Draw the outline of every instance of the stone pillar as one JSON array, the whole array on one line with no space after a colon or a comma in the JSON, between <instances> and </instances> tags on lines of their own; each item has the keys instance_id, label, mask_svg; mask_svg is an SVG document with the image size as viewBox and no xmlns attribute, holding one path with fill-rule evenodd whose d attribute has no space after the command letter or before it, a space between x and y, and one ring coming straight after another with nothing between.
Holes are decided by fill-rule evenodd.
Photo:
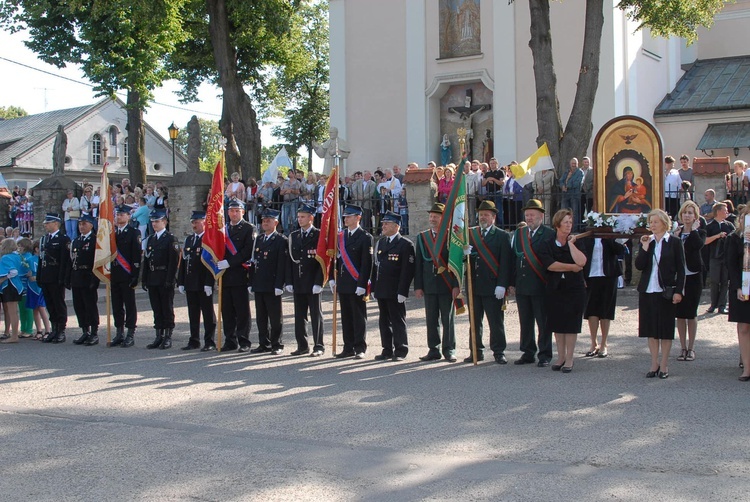
<instances>
[{"instance_id":1,"label":"stone pillar","mask_svg":"<svg viewBox=\"0 0 750 502\"><path fill-rule=\"evenodd\" d=\"M433 180L433 168L426 168L424 169L410 169L405 173L403 182L407 192L407 198L409 206L409 236L414 242L418 233L429 228L428 217L428 212L435 200L437 195L437 186Z\"/></svg>"},{"instance_id":2,"label":"stone pillar","mask_svg":"<svg viewBox=\"0 0 750 502\"><path fill-rule=\"evenodd\" d=\"M205 203L211 187L212 177L210 173L198 171L194 172L177 172L169 184L169 221L170 231L182 243L187 235L192 233L190 218L192 211L205 210Z\"/></svg>"},{"instance_id":3,"label":"stone pillar","mask_svg":"<svg viewBox=\"0 0 750 502\"><path fill-rule=\"evenodd\" d=\"M63 219L62 204L66 197L68 190L73 190L75 198L80 198L83 192L83 188L73 180L62 175L48 177L31 188L34 216L34 238L38 238L45 234L43 224L46 212L58 213ZM64 222L60 227L64 230Z\"/></svg>"}]
</instances>

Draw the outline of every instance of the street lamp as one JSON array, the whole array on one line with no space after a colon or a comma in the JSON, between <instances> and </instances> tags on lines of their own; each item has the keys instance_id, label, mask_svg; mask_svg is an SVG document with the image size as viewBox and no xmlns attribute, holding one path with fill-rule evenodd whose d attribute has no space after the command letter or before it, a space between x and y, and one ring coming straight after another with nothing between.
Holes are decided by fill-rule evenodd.
<instances>
[{"instance_id":1,"label":"street lamp","mask_svg":"<svg viewBox=\"0 0 750 502\"><path fill-rule=\"evenodd\" d=\"M172 122L168 129L170 139L172 143L172 149L173 171L173 177L175 174L176 165L175 154L175 142L178 136L179 128Z\"/></svg>"}]
</instances>

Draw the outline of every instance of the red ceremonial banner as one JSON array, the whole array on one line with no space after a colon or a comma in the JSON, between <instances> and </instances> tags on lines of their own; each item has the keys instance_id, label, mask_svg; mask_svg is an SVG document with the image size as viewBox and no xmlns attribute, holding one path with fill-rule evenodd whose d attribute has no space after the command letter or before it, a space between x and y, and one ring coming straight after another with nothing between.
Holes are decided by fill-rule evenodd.
<instances>
[{"instance_id":1,"label":"red ceremonial banner","mask_svg":"<svg viewBox=\"0 0 750 502\"><path fill-rule=\"evenodd\" d=\"M215 168L207 209L202 244L203 248L201 259L217 280L224 272L224 270L219 270L217 266L218 262L224 259L226 248L226 238L224 216L224 170L221 160Z\"/></svg>"},{"instance_id":2,"label":"red ceremonial banner","mask_svg":"<svg viewBox=\"0 0 750 502\"><path fill-rule=\"evenodd\" d=\"M317 253L316 259L320 264L323 270L324 280L324 285L328 280L328 274L331 262L336 255L338 215L338 207L336 194L338 189L338 179L337 168L334 167L331 172L324 191L323 208L319 240L317 246Z\"/></svg>"}]
</instances>

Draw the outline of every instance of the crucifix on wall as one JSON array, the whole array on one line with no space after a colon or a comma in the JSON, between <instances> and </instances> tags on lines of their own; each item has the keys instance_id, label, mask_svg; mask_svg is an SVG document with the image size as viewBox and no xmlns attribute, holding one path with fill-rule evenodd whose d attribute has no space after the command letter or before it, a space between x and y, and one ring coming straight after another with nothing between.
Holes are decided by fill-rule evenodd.
<instances>
[{"instance_id":1,"label":"crucifix on wall","mask_svg":"<svg viewBox=\"0 0 750 502\"><path fill-rule=\"evenodd\" d=\"M449 112L458 114L461 122L461 127L466 130L466 140L467 146L466 157L471 158L473 150L473 139L474 135L472 127L473 117L478 113L485 110L491 110L492 104L473 104L473 90L467 88L463 106L453 107L448 108ZM464 152L461 152L463 158Z\"/></svg>"}]
</instances>

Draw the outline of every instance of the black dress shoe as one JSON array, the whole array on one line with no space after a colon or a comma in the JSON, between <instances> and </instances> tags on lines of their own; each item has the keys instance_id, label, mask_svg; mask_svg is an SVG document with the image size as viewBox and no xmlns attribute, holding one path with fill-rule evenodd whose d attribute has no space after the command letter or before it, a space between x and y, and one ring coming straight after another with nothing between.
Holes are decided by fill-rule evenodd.
<instances>
[{"instance_id":1,"label":"black dress shoe","mask_svg":"<svg viewBox=\"0 0 750 502\"><path fill-rule=\"evenodd\" d=\"M310 357L319 357L323 355L324 353L324 351L320 349L315 349L310 355Z\"/></svg>"},{"instance_id":2,"label":"black dress shoe","mask_svg":"<svg viewBox=\"0 0 750 502\"><path fill-rule=\"evenodd\" d=\"M240 353L243 353L252 352L251 347L250 345L242 345L236 350Z\"/></svg>"},{"instance_id":3,"label":"black dress shoe","mask_svg":"<svg viewBox=\"0 0 750 502\"><path fill-rule=\"evenodd\" d=\"M446 361L453 363L453 362L457 362L457 358L455 355L451 354L445 356Z\"/></svg>"},{"instance_id":4,"label":"black dress shoe","mask_svg":"<svg viewBox=\"0 0 750 502\"><path fill-rule=\"evenodd\" d=\"M522 357L523 358L518 359L514 361L514 365L518 365L533 364L534 362L533 358L532 360L526 359Z\"/></svg>"},{"instance_id":5,"label":"black dress shoe","mask_svg":"<svg viewBox=\"0 0 750 502\"><path fill-rule=\"evenodd\" d=\"M181 348L181 350L187 351L190 350L195 350L200 348L200 345L196 345L192 344L189 343L189 344Z\"/></svg>"},{"instance_id":6,"label":"black dress shoe","mask_svg":"<svg viewBox=\"0 0 750 502\"><path fill-rule=\"evenodd\" d=\"M539 360L537 364L538 367L548 367L550 364L550 362L546 360Z\"/></svg>"},{"instance_id":7,"label":"black dress shoe","mask_svg":"<svg viewBox=\"0 0 750 502\"><path fill-rule=\"evenodd\" d=\"M666 379L669 377L669 373L667 372L663 372L659 371L658 376L661 379Z\"/></svg>"},{"instance_id":8,"label":"black dress shoe","mask_svg":"<svg viewBox=\"0 0 750 502\"><path fill-rule=\"evenodd\" d=\"M280 355L283 353L283 349L279 348L275 348L277 349L272 349L271 352L272 355Z\"/></svg>"},{"instance_id":9,"label":"black dress shoe","mask_svg":"<svg viewBox=\"0 0 750 502\"><path fill-rule=\"evenodd\" d=\"M267 347L259 346L255 348L248 351L253 354L258 354L267 352L271 352L271 348Z\"/></svg>"},{"instance_id":10,"label":"black dress shoe","mask_svg":"<svg viewBox=\"0 0 750 502\"><path fill-rule=\"evenodd\" d=\"M658 367L656 371L650 371L646 373L646 378L655 378L660 371L660 367L659 369Z\"/></svg>"},{"instance_id":11,"label":"black dress shoe","mask_svg":"<svg viewBox=\"0 0 750 502\"><path fill-rule=\"evenodd\" d=\"M716 311L716 307L712 307L714 306L710 307L709 308L706 312L708 314L712 314Z\"/></svg>"},{"instance_id":12,"label":"black dress shoe","mask_svg":"<svg viewBox=\"0 0 750 502\"><path fill-rule=\"evenodd\" d=\"M464 359L464 362L469 363L473 363L473 356L471 355ZM477 362L480 362L484 360L484 356L483 354L481 355L477 355Z\"/></svg>"},{"instance_id":13,"label":"black dress shoe","mask_svg":"<svg viewBox=\"0 0 750 502\"><path fill-rule=\"evenodd\" d=\"M309 349L298 349L290 353L290 355L295 356L304 355L309 353Z\"/></svg>"},{"instance_id":14,"label":"black dress shoe","mask_svg":"<svg viewBox=\"0 0 750 502\"><path fill-rule=\"evenodd\" d=\"M394 357L393 356L392 354L381 354L375 356L374 359L377 361L383 361L390 360Z\"/></svg>"},{"instance_id":15,"label":"black dress shoe","mask_svg":"<svg viewBox=\"0 0 750 502\"><path fill-rule=\"evenodd\" d=\"M354 357L356 353L352 352L342 352L334 355L335 358L343 358Z\"/></svg>"},{"instance_id":16,"label":"black dress shoe","mask_svg":"<svg viewBox=\"0 0 750 502\"><path fill-rule=\"evenodd\" d=\"M500 354L495 356L495 361L497 364L506 365L508 362L506 357L504 354Z\"/></svg>"},{"instance_id":17,"label":"black dress shoe","mask_svg":"<svg viewBox=\"0 0 750 502\"><path fill-rule=\"evenodd\" d=\"M573 367L571 366L564 366L561 368L561 372L564 373L571 373L573 369Z\"/></svg>"},{"instance_id":18,"label":"black dress shoe","mask_svg":"<svg viewBox=\"0 0 750 502\"><path fill-rule=\"evenodd\" d=\"M424 356L420 356L422 357L418 358L422 361L429 361L438 360L442 359L440 354L429 353Z\"/></svg>"},{"instance_id":19,"label":"black dress shoe","mask_svg":"<svg viewBox=\"0 0 750 502\"><path fill-rule=\"evenodd\" d=\"M406 360L404 356L395 356L395 354L392 358L393 363L394 362L398 362Z\"/></svg>"},{"instance_id":20,"label":"black dress shoe","mask_svg":"<svg viewBox=\"0 0 750 502\"><path fill-rule=\"evenodd\" d=\"M358 360L360 360L365 359L366 353L364 352L356 352L353 357Z\"/></svg>"},{"instance_id":21,"label":"black dress shoe","mask_svg":"<svg viewBox=\"0 0 750 502\"><path fill-rule=\"evenodd\" d=\"M551 367L552 371L559 371L563 368L564 364L564 363L560 364L552 364Z\"/></svg>"},{"instance_id":22,"label":"black dress shoe","mask_svg":"<svg viewBox=\"0 0 750 502\"><path fill-rule=\"evenodd\" d=\"M221 352L230 352L235 351L238 349L238 345L233 343L225 343L221 348Z\"/></svg>"},{"instance_id":23,"label":"black dress shoe","mask_svg":"<svg viewBox=\"0 0 750 502\"><path fill-rule=\"evenodd\" d=\"M725 314L725 315L729 313L727 309L725 308L719 308L718 313L721 314Z\"/></svg>"},{"instance_id":24,"label":"black dress shoe","mask_svg":"<svg viewBox=\"0 0 750 502\"><path fill-rule=\"evenodd\" d=\"M205 345L202 349L201 347L201 352L203 352L216 351L217 349L216 345L210 344L212 345Z\"/></svg>"}]
</instances>

